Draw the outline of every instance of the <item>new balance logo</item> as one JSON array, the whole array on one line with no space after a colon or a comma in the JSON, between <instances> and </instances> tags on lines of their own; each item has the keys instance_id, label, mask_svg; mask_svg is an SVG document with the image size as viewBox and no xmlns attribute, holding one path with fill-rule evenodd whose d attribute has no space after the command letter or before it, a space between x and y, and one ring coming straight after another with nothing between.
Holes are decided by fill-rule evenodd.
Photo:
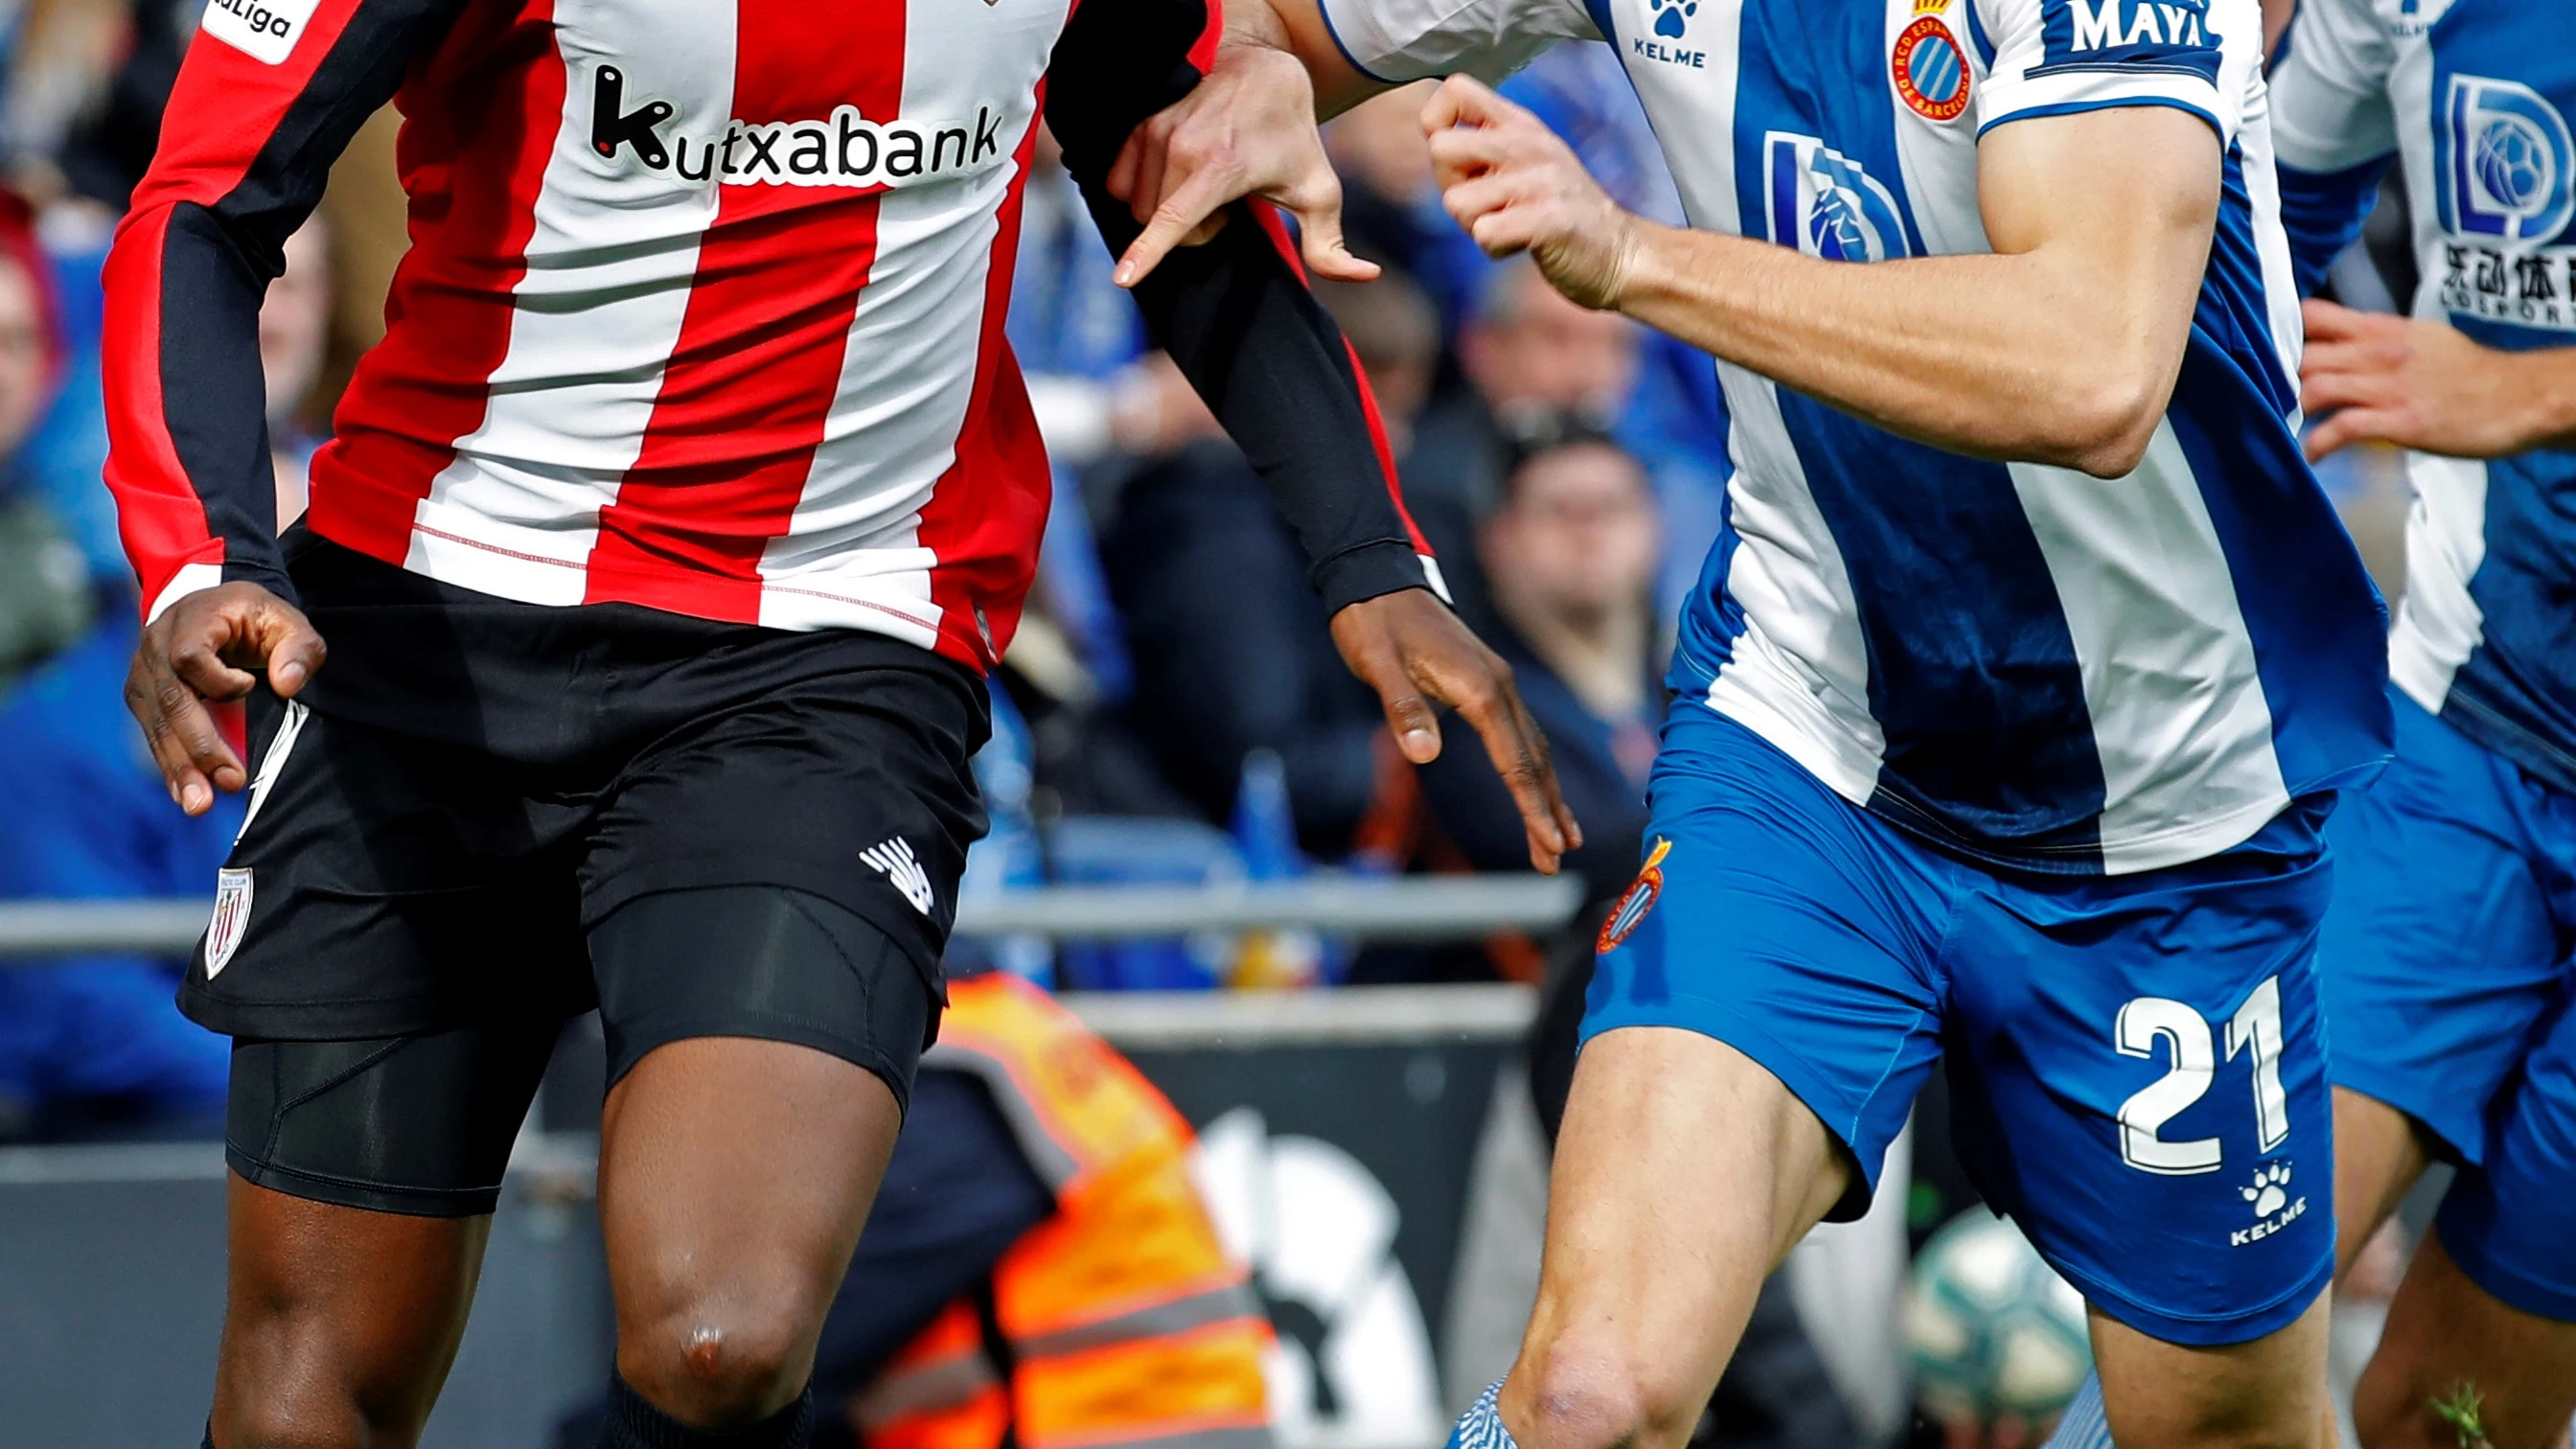
<instances>
[{"instance_id":1,"label":"new balance logo","mask_svg":"<svg viewBox=\"0 0 2576 1449\"><path fill-rule=\"evenodd\" d=\"M906 840L898 836L860 853L862 860L887 878L919 912L927 916L932 913L935 899L931 881Z\"/></svg>"},{"instance_id":2,"label":"new balance logo","mask_svg":"<svg viewBox=\"0 0 2576 1449\"><path fill-rule=\"evenodd\" d=\"M728 119L721 133L704 139L681 131L666 138L661 128L679 117L675 104L652 99L627 110L627 79L618 67L602 64L595 69L592 90L591 148L612 162L628 152L643 168L696 184L897 187L984 171L1009 159L1002 128L1009 117L999 106L982 103L971 120L925 124L901 120L874 122L846 103L821 119L756 123Z\"/></svg>"}]
</instances>

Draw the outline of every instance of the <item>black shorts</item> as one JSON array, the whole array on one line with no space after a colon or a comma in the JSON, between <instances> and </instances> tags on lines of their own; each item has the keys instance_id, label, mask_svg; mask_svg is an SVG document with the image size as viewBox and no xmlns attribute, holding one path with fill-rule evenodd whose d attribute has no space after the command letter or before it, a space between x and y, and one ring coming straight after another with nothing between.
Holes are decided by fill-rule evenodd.
<instances>
[{"instance_id":1,"label":"black shorts","mask_svg":"<svg viewBox=\"0 0 2576 1449\"><path fill-rule=\"evenodd\" d=\"M506 601L431 581L297 531L287 535L289 569L330 657L295 703L257 692L250 703L252 799L180 1000L190 1018L238 1039L229 1147L237 1170L286 1191L400 1211L484 1211L557 1029L569 1015L600 1006L614 1080L656 1045L690 1036L744 1036L795 1042L839 1055L883 1076L901 1101L936 1020L939 969L967 847L986 827L969 763L989 730L984 684L967 668L895 639L848 631L797 633L703 621L628 605L549 607Z\"/></svg>"}]
</instances>

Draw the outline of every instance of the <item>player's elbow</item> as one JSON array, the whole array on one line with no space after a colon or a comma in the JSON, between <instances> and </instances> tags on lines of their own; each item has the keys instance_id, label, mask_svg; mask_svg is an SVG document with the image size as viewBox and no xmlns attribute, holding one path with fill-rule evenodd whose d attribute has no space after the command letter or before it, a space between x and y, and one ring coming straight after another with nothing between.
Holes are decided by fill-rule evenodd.
<instances>
[{"instance_id":1,"label":"player's elbow","mask_svg":"<svg viewBox=\"0 0 2576 1449\"><path fill-rule=\"evenodd\" d=\"M2125 476L2139 468L2162 420L2171 392L2170 379L2159 379L2145 368L2116 366L2070 370L2058 397L2033 419L2043 433L2038 461L2075 469L2104 480Z\"/></svg>"}]
</instances>

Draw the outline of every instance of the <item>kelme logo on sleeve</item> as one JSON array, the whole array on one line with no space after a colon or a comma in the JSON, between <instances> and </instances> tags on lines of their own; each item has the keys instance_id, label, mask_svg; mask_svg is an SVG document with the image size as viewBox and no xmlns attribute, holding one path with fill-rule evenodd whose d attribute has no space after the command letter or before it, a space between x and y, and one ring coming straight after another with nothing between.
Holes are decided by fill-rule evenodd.
<instances>
[{"instance_id":1,"label":"kelme logo on sleeve","mask_svg":"<svg viewBox=\"0 0 2576 1449\"><path fill-rule=\"evenodd\" d=\"M291 52L318 6L318 0L208 0L201 23L201 31L269 65L281 64Z\"/></svg>"}]
</instances>

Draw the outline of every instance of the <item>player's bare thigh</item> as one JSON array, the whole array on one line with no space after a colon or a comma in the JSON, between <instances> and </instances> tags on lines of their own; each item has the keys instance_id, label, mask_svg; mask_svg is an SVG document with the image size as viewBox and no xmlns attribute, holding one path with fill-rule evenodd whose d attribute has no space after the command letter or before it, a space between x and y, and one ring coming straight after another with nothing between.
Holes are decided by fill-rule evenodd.
<instances>
[{"instance_id":1,"label":"player's bare thigh","mask_svg":"<svg viewBox=\"0 0 2576 1449\"><path fill-rule=\"evenodd\" d=\"M2300 1318L2264 1337L2244 1343L2215 1347L2182 1346L2154 1339L2097 1311L2091 1315L2092 1342L2114 1440L2123 1449L2335 1449L2327 1389L2328 1295L2322 1293Z\"/></svg>"},{"instance_id":2,"label":"player's bare thigh","mask_svg":"<svg viewBox=\"0 0 2576 1449\"><path fill-rule=\"evenodd\" d=\"M1518 1362L1505 1384L1500 1411L1522 1449L1604 1449L1610 1445L1677 1446L1686 1440L1738 1340L1764 1278L1845 1190L1848 1169L1823 1124L1776 1077L1734 1048L1698 1032L1666 1027L1630 1027L1605 1032L1588 1043L1578 1064L1553 1170L1547 1240L1539 1296Z\"/></svg>"},{"instance_id":3,"label":"player's bare thigh","mask_svg":"<svg viewBox=\"0 0 2576 1449\"><path fill-rule=\"evenodd\" d=\"M2570 1414L2576 1414L2576 1325L2530 1314L2500 1302L2463 1274L2436 1236L2425 1239L2409 1265L2375 1353L2356 1391L2356 1418L2366 1449L2457 1449L2462 1430L2436 1406L2438 1400L2466 1411L2462 1390L2476 1392L2478 1426L2491 1449L2566 1449ZM2362 1247L2389 1217L2430 1161L2422 1133L2406 1115L2364 1094L2340 1087L2335 1090L2339 1275L2350 1270Z\"/></svg>"},{"instance_id":4,"label":"player's bare thigh","mask_svg":"<svg viewBox=\"0 0 2576 1449\"><path fill-rule=\"evenodd\" d=\"M2479 1442L2493 1449L2566 1449L2570 1414L2576 1414L2576 1325L2527 1313L2498 1300L2464 1274L2435 1234L2420 1243L2392 1303L2380 1344L2356 1389L2354 1411L2365 1449L2454 1449L2463 1442ZM2468 1440L2453 1415L2474 1413L2479 1440Z\"/></svg>"},{"instance_id":5,"label":"player's bare thigh","mask_svg":"<svg viewBox=\"0 0 2576 1449\"><path fill-rule=\"evenodd\" d=\"M2365 1094L2340 1086L2333 1088L2335 1140L2335 1206L2338 1235L2337 1280L2339 1286L2375 1233L2391 1216L2430 1162L2420 1130L2405 1114Z\"/></svg>"},{"instance_id":6,"label":"player's bare thigh","mask_svg":"<svg viewBox=\"0 0 2576 1449\"><path fill-rule=\"evenodd\" d=\"M434 1217L372 1211L300 1198L249 1183L236 1175L227 1180L228 1298L209 1433L220 1449L255 1449L272 1444L408 1447L417 1441L460 1344L491 1221L490 1216Z\"/></svg>"}]
</instances>

